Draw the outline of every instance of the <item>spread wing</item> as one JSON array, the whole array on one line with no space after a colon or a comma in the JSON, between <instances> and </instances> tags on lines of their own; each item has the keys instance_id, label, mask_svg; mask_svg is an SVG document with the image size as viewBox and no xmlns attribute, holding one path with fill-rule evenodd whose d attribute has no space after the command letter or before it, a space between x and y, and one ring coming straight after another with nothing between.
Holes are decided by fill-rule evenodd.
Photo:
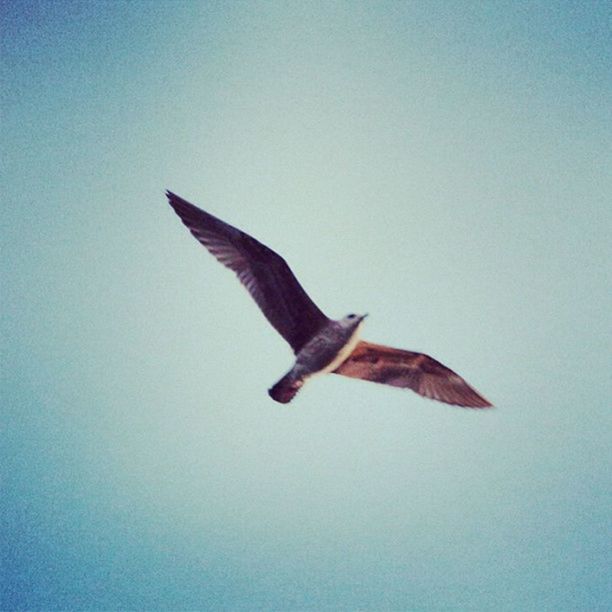
<instances>
[{"instance_id":1,"label":"spread wing","mask_svg":"<svg viewBox=\"0 0 612 612\"><path fill-rule=\"evenodd\" d=\"M191 204L178 196L168 191L167 196L171 206L198 241L225 266L234 271L256 302L268 320L290 345L295 353L329 320L309 297L299 283L282 257L250 236Z\"/></svg>"},{"instance_id":2,"label":"spread wing","mask_svg":"<svg viewBox=\"0 0 612 612\"><path fill-rule=\"evenodd\" d=\"M425 354L407 351L360 341L347 360L333 372L337 374L410 389L425 397L464 407L479 408L492 407L490 403L457 374L442 364Z\"/></svg>"}]
</instances>

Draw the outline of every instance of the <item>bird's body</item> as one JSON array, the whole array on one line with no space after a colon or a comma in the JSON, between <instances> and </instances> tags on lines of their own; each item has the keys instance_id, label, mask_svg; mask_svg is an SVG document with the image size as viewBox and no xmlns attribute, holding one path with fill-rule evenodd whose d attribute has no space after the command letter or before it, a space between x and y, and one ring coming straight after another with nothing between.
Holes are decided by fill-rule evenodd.
<instances>
[{"instance_id":1,"label":"bird's body","mask_svg":"<svg viewBox=\"0 0 612 612\"><path fill-rule=\"evenodd\" d=\"M299 283L282 257L252 237L191 204L173 193L167 192L169 203L194 236L224 265L234 271L269 321L291 346L296 356L294 367L269 390L270 397L282 403L288 403L308 379L316 375L331 372L342 375L411 389L424 396L447 403L467 407L480 408L491 407L490 403L454 372L427 355L369 343L358 339L365 315L350 314L339 320L329 319L311 300Z\"/></svg>"},{"instance_id":2,"label":"bird's body","mask_svg":"<svg viewBox=\"0 0 612 612\"><path fill-rule=\"evenodd\" d=\"M338 368L351 354L359 342L359 333L362 325L363 317L355 317L355 319L346 319L339 321L330 321L319 330L315 336L297 353L295 363L291 370L277 383L269 391L272 398L282 403L288 403L306 380L314 376L332 372Z\"/></svg>"}]
</instances>

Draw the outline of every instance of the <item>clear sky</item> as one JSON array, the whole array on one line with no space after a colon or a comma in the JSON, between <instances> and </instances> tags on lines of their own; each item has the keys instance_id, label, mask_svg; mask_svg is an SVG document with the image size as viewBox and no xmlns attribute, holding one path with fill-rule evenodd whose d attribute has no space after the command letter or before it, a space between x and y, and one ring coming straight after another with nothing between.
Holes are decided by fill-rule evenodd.
<instances>
[{"instance_id":1,"label":"clear sky","mask_svg":"<svg viewBox=\"0 0 612 612\"><path fill-rule=\"evenodd\" d=\"M386 2L47 2L15 0L2 6L2 481L3 609L223 609L227 610L362 609L576 610L610 608L611 415L612 49L608 1ZM310 382L288 407L272 402L265 391L291 366L292 354L234 278L192 239L165 201L166 187L252 234L284 256L313 298L330 317L369 311L364 338L430 354L455 369L498 406L489 412L462 410L420 398L411 392L330 376Z\"/></svg>"}]
</instances>

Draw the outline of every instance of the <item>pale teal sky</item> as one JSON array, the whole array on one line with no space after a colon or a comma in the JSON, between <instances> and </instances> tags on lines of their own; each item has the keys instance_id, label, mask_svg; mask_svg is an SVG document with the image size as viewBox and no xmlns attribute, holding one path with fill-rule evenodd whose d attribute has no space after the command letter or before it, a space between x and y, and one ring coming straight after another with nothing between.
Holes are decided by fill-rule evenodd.
<instances>
[{"instance_id":1,"label":"pale teal sky","mask_svg":"<svg viewBox=\"0 0 612 612\"><path fill-rule=\"evenodd\" d=\"M3 154L2 360L3 446L2 475L3 609L417 610L588 610L610 608L611 398L612 50L608 2L19 2L2 7L2 146ZM498 406L486 413L448 407L399 390L331 376L312 381L288 407L271 402L265 390L291 366L292 355L233 277L194 241L164 201L167 187L270 245L287 259L307 290L329 316L370 312L363 335L369 340L430 353L463 375Z\"/></svg>"}]
</instances>

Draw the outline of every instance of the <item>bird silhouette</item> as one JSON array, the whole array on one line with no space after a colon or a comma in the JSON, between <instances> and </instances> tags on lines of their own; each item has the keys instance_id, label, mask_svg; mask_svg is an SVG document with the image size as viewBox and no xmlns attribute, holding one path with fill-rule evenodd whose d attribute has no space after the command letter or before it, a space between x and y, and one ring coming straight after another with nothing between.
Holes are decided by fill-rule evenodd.
<instances>
[{"instance_id":1,"label":"bird silhouette","mask_svg":"<svg viewBox=\"0 0 612 612\"><path fill-rule=\"evenodd\" d=\"M294 365L269 391L269 395L278 402L289 403L308 379L318 374L332 373L412 390L425 397L461 407L486 408L493 405L456 373L428 355L371 343L358 339L366 315L349 314L340 320L329 319L308 296L283 258L272 250L244 232L211 215L171 192L166 191L169 203L191 233L217 260L236 274L270 323L289 344L296 356Z\"/></svg>"}]
</instances>

